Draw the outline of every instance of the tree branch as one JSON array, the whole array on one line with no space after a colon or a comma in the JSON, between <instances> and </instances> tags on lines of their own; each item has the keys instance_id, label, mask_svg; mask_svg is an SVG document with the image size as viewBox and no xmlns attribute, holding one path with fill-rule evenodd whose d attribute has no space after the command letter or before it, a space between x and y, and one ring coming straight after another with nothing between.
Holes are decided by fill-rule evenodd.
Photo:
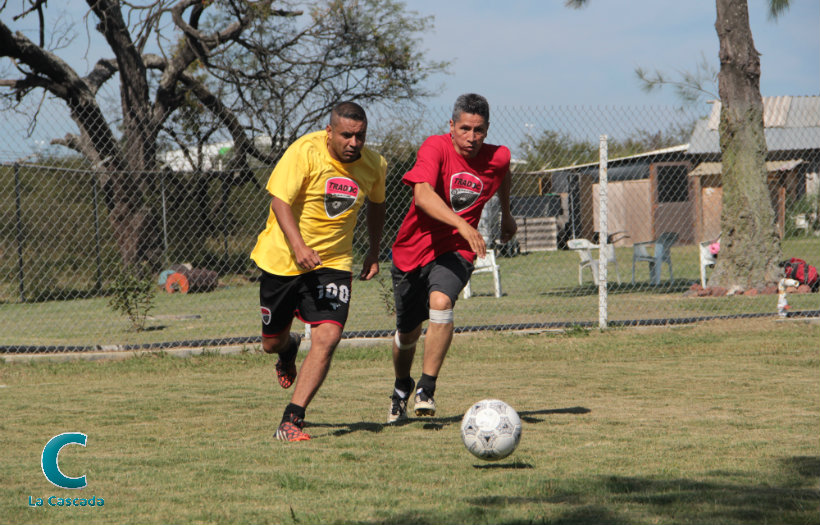
<instances>
[{"instance_id":1,"label":"tree branch","mask_svg":"<svg viewBox=\"0 0 820 525\"><path fill-rule=\"evenodd\" d=\"M118 70L117 62L113 59L100 59L95 65L91 72L84 79L93 93L96 94L100 87L112 77Z\"/></svg>"},{"instance_id":2,"label":"tree branch","mask_svg":"<svg viewBox=\"0 0 820 525\"><path fill-rule=\"evenodd\" d=\"M190 75L185 74L180 78L202 104L226 127L234 142L234 148L238 154L233 158L241 160L243 167L247 167L246 154L263 161L271 159L256 148L252 141L247 138L245 128L234 113L219 98L209 91L205 85Z\"/></svg>"},{"instance_id":3,"label":"tree branch","mask_svg":"<svg viewBox=\"0 0 820 525\"><path fill-rule=\"evenodd\" d=\"M71 67L54 54L36 45L19 32L12 34L8 27L0 20L0 54L17 60L32 70L21 79L3 81L2 85L12 88L15 95L19 100L30 90L38 87L46 90L65 101L71 112L72 119L76 122L91 146L84 148L83 153L94 162L100 161L103 157L110 156L115 160L119 159L116 141L95 98L91 88Z\"/></svg>"}]
</instances>

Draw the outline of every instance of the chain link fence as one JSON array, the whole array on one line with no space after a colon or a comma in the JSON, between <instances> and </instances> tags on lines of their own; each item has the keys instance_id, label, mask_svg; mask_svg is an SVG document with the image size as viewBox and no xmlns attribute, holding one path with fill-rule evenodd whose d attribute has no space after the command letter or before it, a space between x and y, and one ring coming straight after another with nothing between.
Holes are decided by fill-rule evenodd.
<instances>
[{"instance_id":1,"label":"chain link fence","mask_svg":"<svg viewBox=\"0 0 820 525\"><path fill-rule=\"evenodd\" d=\"M733 295L707 286L719 244L722 191L715 111L658 107L503 107L493 108L488 142L506 144L512 151L512 210L520 228L514 241L498 244L498 208L490 201L479 228L493 250L494 263L475 273L456 309L456 330L544 328L599 324L599 282L605 278L608 324L672 323L719 317L777 315L777 294L765 289ZM123 211L111 202L108 175L87 160L56 146L33 148L31 134L11 121L4 129L0 160L0 353L258 344L261 327L258 311L258 271L248 256L266 220L270 198L263 189L273 165L257 165L241 173L230 170L233 142L214 133L208 142L182 149L162 145L156 153L156 170L128 174L141 208L150 212L130 232L114 219ZM818 175L820 168L820 106L816 97L797 97L770 120L777 135L769 136L768 186L785 258L797 257L819 266ZM355 281L346 336L383 336L394 330L389 264L391 243L412 197L400 178L413 164L418 146L427 134L447 132L450 108L370 109L368 145L388 158L387 209L381 274L371 282ZM150 279L147 316L138 327L112 306L114 293L122 283L129 235L141 245L155 248L153 265L143 266L142 280ZM820 293L792 293L788 297L793 313L820 310ZM598 276L602 201L606 207L607 272ZM607 135L606 199L601 199L599 140ZM358 266L368 246L362 211L354 245ZM42 114L38 131L61 133L62 125ZM255 142L276 149L264 136Z\"/></svg>"}]
</instances>

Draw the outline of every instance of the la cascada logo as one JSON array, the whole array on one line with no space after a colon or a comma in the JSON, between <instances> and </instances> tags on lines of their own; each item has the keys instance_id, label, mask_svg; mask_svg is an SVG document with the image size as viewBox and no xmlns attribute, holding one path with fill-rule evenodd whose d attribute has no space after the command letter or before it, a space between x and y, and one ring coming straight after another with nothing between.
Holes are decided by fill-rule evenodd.
<instances>
[{"instance_id":1,"label":"la cascada logo","mask_svg":"<svg viewBox=\"0 0 820 525\"><path fill-rule=\"evenodd\" d=\"M84 447L86 446L87 437L84 433L72 432L70 433L63 433L53 437L44 447L41 457L41 468L47 480L58 487L68 489L80 489L87 486L86 476L74 477L69 477L63 474L58 465L58 457L61 450L66 446L70 444L78 444Z\"/></svg>"},{"instance_id":2,"label":"la cascada logo","mask_svg":"<svg viewBox=\"0 0 820 525\"><path fill-rule=\"evenodd\" d=\"M54 485L63 489L84 489L87 485L86 476L70 477L63 473L59 467L59 455L63 448L71 444L86 446L87 438L85 434L77 432L67 432L55 436L48 441L43 450L41 457L41 468L47 480ZM63 507L78 506L82 507L89 506L104 506L104 500L95 496L89 498L50 496L46 498L40 498L29 496L29 506L38 507L45 505Z\"/></svg>"}]
</instances>

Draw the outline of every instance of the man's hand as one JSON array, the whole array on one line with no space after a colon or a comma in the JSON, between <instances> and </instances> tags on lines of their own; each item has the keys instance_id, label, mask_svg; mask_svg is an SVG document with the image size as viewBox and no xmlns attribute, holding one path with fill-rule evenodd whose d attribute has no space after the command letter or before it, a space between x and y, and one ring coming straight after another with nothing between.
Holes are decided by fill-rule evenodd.
<instances>
[{"instance_id":1,"label":"man's hand","mask_svg":"<svg viewBox=\"0 0 820 525\"><path fill-rule=\"evenodd\" d=\"M482 235L465 221L462 221L457 228L457 230L462 237L468 242L471 248L478 256L482 258L486 256L486 245Z\"/></svg>"},{"instance_id":2,"label":"man's hand","mask_svg":"<svg viewBox=\"0 0 820 525\"><path fill-rule=\"evenodd\" d=\"M322 264L319 254L314 250L306 245L293 215L292 209L288 203L274 196L271 202L271 209L275 216L277 221L293 251L294 255L294 263L303 270L310 271Z\"/></svg>"},{"instance_id":3,"label":"man's hand","mask_svg":"<svg viewBox=\"0 0 820 525\"><path fill-rule=\"evenodd\" d=\"M461 217L452 210L435 191L428 182L417 183L413 186L415 205L432 218L450 226L455 228L458 232L469 244L472 251L482 258L486 256L486 247L485 242L481 234Z\"/></svg>"},{"instance_id":4,"label":"man's hand","mask_svg":"<svg viewBox=\"0 0 820 525\"><path fill-rule=\"evenodd\" d=\"M502 214L501 225L501 235L499 239L501 243L506 243L510 241L513 237L517 231L517 225L515 220L512 215L508 215Z\"/></svg>"},{"instance_id":5,"label":"man's hand","mask_svg":"<svg viewBox=\"0 0 820 525\"><path fill-rule=\"evenodd\" d=\"M360 276L360 280L369 280L376 276L379 272L379 266L378 255L368 254L365 258L363 263L363 267Z\"/></svg>"},{"instance_id":6,"label":"man's hand","mask_svg":"<svg viewBox=\"0 0 820 525\"><path fill-rule=\"evenodd\" d=\"M294 249L295 262L302 270L312 270L322 264L319 254L314 250L303 244L301 246Z\"/></svg>"}]
</instances>

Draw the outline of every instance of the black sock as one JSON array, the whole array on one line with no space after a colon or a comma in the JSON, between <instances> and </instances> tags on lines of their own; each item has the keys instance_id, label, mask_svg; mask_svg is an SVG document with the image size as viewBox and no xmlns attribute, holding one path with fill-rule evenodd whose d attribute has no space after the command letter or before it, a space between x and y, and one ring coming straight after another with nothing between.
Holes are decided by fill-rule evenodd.
<instances>
[{"instance_id":1,"label":"black sock","mask_svg":"<svg viewBox=\"0 0 820 525\"><path fill-rule=\"evenodd\" d=\"M409 376L408 377L399 379L400 378L396 378L394 385L394 390L405 393L405 398L410 395L413 388L413 379Z\"/></svg>"},{"instance_id":2,"label":"black sock","mask_svg":"<svg viewBox=\"0 0 820 525\"><path fill-rule=\"evenodd\" d=\"M305 408L295 404L289 403L286 407L283 415L282 422L290 421L290 413L301 419L305 419Z\"/></svg>"},{"instance_id":3,"label":"black sock","mask_svg":"<svg viewBox=\"0 0 820 525\"><path fill-rule=\"evenodd\" d=\"M429 396L433 396L435 392L437 376L431 376L423 373L417 385L417 389L423 389Z\"/></svg>"},{"instance_id":4,"label":"black sock","mask_svg":"<svg viewBox=\"0 0 820 525\"><path fill-rule=\"evenodd\" d=\"M279 352L279 356L280 360L284 363L288 363L295 360L298 352L298 346L294 343L296 342L292 334L288 339L283 350Z\"/></svg>"}]
</instances>

